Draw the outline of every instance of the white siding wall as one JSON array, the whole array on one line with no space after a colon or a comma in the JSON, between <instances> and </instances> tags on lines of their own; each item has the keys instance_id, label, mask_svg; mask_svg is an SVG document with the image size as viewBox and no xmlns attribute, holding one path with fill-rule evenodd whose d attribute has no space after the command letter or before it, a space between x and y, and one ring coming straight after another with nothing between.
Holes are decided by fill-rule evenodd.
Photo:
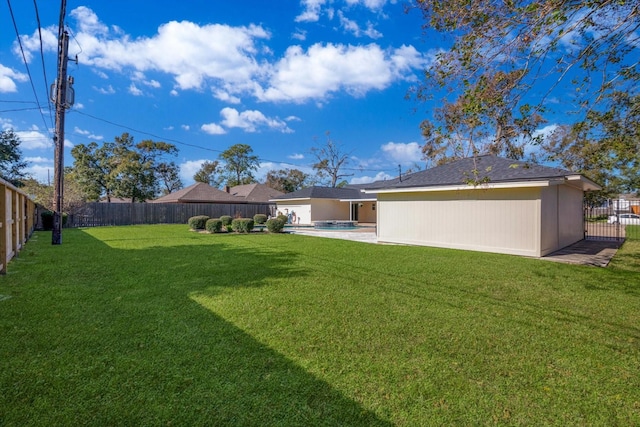
<instances>
[{"instance_id":1,"label":"white siding wall","mask_svg":"<svg viewBox=\"0 0 640 427\"><path fill-rule=\"evenodd\" d=\"M383 242L391 242L532 256L540 256L540 188L502 189L491 190L480 188L473 190L438 192L379 194L377 206L378 216L378 241Z\"/></svg>"},{"instance_id":2,"label":"white siding wall","mask_svg":"<svg viewBox=\"0 0 640 427\"><path fill-rule=\"evenodd\" d=\"M288 213L295 212L297 220L297 224L304 225L311 225L311 203L300 203L300 201L291 202L281 201L277 201L277 210L279 213L286 214L285 209L288 209Z\"/></svg>"}]
</instances>

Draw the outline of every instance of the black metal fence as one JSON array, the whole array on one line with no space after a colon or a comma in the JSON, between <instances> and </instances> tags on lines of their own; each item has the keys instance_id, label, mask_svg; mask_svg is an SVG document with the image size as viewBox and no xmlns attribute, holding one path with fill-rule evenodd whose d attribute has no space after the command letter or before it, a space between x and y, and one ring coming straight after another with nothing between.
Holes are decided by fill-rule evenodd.
<instances>
[{"instance_id":1,"label":"black metal fence","mask_svg":"<svg viewBox=\"0 0 640 427\"><path fill-rule=\"evenodd\" d=\"M218 218L224 215L235 217L251 218L256 214L275 215L276 206L272 204L258 203L236 204L201 203L189 203L185 204L175 203L99 203L95 202L86 204L67 217L66 227L84 227L118 225L153 224L186 224L190 217L198 215L206 215L212 218Z\"/></svg>"},{"instance_id":2,"label":"black metal fence","mask_svg":"<svg viewBox=\"0 0 640 427\"><path fill-rule=\"evenodd\" d=\"M597 240L623 240L628 237L636 239L640 239L640 200L611 200L600 206L591 206L585 202L584 209L585 238Z\"/></svg>"}]
</instances>

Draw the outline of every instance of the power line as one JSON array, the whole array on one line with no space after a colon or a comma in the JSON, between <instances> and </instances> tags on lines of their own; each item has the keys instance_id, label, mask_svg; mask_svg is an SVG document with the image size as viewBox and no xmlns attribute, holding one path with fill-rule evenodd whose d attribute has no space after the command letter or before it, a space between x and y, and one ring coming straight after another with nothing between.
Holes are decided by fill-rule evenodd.
<instances>
[{"instance_id":1,"label":"power line","mask_svg":"<svg viewBox=\"0 0 640 427\"><path fill-rule=\"evenodd\" d=\"M155 134L137 129L130 126L118 123L105 119L77 110L72 110L72 112L106 123L113 126L128 130L129 131L159 139L166 142L171 142L179 145L216 153L220 154L224 152L223 150L218 150L194 144L184 142L176 139L168 138ZM301 165L285 161L268 159L264 158L258 158L262 162L278 163L295 167L312 167L312 164L305 164ZM346 171L369 172L389 172L394 170L392 169L377 169L355 168L345 168L340 169Z\"/></svg>"},{"instance_id":2,"label":"power line","mask_svg":"<svg viewBox=\"0 0 640 427\"><path fill-rule=\"evenodd\" d=\"M28 64L19 32L15 18L10 0L7 0L8 5L14 28L24 63L26 68L27 72L34 95L37 104L40 110L40 114L42 118L46 130L48 131L49 128L47 124L43 113L42 112L42 108L38 98L37 93L30 70Z\"/></svg>"},{"instance_id":3,"label":"power line","mask_svg":"<svg viewBox=\"0 0 640 427\"><path fill-rule=\"evenodd\" d=\"M44 78L45 88L45 93L48 93L49 89L49 85L46 72L43 45L41 23L38 9L37 0L33 0L35 11L38 29L40 48L40 52L42 68ZM51 103L51 102L48 96L47 99L48 102L50 119L52 123L54 122Z\"/></svg>"}]
</instances>

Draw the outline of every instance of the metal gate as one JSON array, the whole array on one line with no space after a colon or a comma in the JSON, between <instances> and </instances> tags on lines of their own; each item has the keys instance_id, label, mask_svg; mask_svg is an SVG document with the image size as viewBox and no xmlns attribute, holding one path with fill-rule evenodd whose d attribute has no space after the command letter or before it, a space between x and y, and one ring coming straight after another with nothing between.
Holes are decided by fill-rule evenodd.
<instances>
[{"instance_id":1,"label":"metal gate","mask_svg":"<svg viewBox=\"0 0 640 427\"><path fill-rule=\"evenodd\" d=\"M613 199L606 202L599 206L594 206L590 204L585 200L583 207L584 211L584 219L585 239L598 240L622 240L629 238L640 239L640 200Z\"/></svg>"}]
</instances>

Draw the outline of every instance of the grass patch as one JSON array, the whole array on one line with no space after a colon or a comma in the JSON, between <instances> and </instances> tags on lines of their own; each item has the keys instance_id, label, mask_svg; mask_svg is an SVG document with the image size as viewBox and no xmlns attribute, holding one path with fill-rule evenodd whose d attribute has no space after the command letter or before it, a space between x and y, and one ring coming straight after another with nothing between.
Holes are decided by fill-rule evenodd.
<instances>
[{"instance_id":1,"label":"grass patch","mask_svg":"<svg viewBox=\"0 0 640 427\"><path fill-rule=\"evenodd\" d=\"M377 245L301 236L259 233L242 235L188 233L185 226L162 225L65 230L63 246L50 246L50 233L35 234L0 283L0 425L163 425L544 425L639 425L640 421L640 283L637 273L639 247L626 243L610 269L560 264L510 256L430 248Z\"/></svg>"}]
</instances>

